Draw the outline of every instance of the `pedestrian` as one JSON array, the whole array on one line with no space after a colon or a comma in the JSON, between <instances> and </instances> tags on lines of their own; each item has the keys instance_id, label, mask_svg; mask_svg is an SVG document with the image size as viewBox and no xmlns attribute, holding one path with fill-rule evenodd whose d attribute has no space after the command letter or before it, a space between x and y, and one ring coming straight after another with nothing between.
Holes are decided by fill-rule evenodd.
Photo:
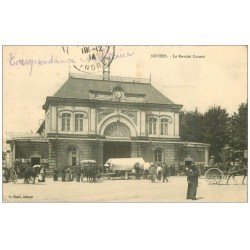
<instances>
[{"instance_id":1,"label":"pedestrian","mask_svg":"<svg viewBox=\"0 0 250 250\"><path fill-rule=\"evenodd\" d=\"M168 182L168 179L170 172L169 166L164 163L163 166L163 182L166 182L164 181Z\"/></svg>"},{"instance_id":2,"label":"pedestrian","mask_svg":"<svg viewBox=\"0 0 250 250\"><path fill-rule=\"evenodd\" d=\"M136 162L134 165L135 172L135 176L138 181L140 178L140 171L139 162Z\"/></svg>"},{"instance_id":3,"label":"pedestrian","mask_svg":"<svg viewBox=\"0 0 250 250\"><path fill-rule=\"evenodd\" d=\"M238 158L236 158L235 161L234 166L236 171L238 171L240 168L240 162Z\"/></svg>"},{"instance_id":4,"label":"pedestrian","mask_svg":"<svg viewBox=\"0 0 250 250\"><path fill-rule=\"evenodd\" d=\"M66 182L68 182L72 181L72 171L70 167L67 169L66 176Z\"/></svg>"},{"instance_id":5,"label":"pedestrian","mask_svg":"<svg viewBox=\"0 0 250 250\"><path fill-rule=\"evenodd\" d=\"M211 156L208 164L210 168L211 167L214 167L215 163L215 157L213 156Z\"/></svg>"},{"instance_id":6,"label":"pedestrian","mask_svg":"<svg viewBox=\"0 0 250 250\"><path fill-rule=\"evenodd\" d=\"M199 173L197 167L193 164L192 163L187 173L187 178L188 186L186 199L189 199L196 200L197 189L198 185L198 179Z\"/></svg>"},{"instance_id":7,"label":"pedestrian","mask_svg":"<svg viewBox=\"0 0 250 250\"><path fill-rule=\"evenodd\" d=\"M176 170L175 165L172 165L173 176L176 176Z\"/></svg>"},{"instance_id":8,"label":"pedestrian","mask_svg":"<svg viewBox=\"0 0 250 250\"><path fill-rule=\"evenodd\" d=\"M96 181L97 171L97 167L96 163L93 163L92 166L92 173L93 183L97 182Z\"/></svg>"},{"instance_id":9,"label":"pedestrian","mask_svg":"<svg viewBox=\"0 0 250 250\"><path fill-rule=\"evenodd\" d=\"M39 174L38 181L39 182L45 182L45 168L46 167L42 166Z\"/></svg>"},{"instance_id":10,"label":"pedestrian","mask_svg":"<svg viewBox=\"0 0 250 250\"><path fill-rule=\"evenodd\" d=\"M230 170L230 162L226 162L225 167L225 177L227 178L229 170Z\"/></svg>"},{"instance_id":11,"label":"pedestrian","mask_svg":"<svg viewBox=\"0 0 250 250\"><path fill-rule=\"evenodd\" d=\"M79 164L78 164L75 169L76 175L76 181L79 182L80 182L81 172L81 168Z\"/></svg>"},{"instance_id":12,"label":"pedestrian","mask_svg":"<svg viewBox=\"0 0 250 250\"><path fill-rule=\"evenodd\" d=\"M159 163L156 170L157 172L157 178L160 182L162 178L162 168L160 164Z\"/></svg>"},{"instance_id":13,"label":"pedestrian","mask_svg":"<svg viewBox=\"0 0 250 250\"><path fill-rule=\"evenodd\" d=\"M98 165L100 166L97 166L97 173L96 177L98 181L102 181L102 175L103 171L102 166Z\"/></svg>"},{"instance_id":14,"label":"pedestrian","mask_svg":"<svg viewBox=\"0 0 250 250\"><path fill-rule=\"evenodd\" d=\"M6 167L4 167L3 170L3 181L4 183L8 183L10 178L10 170Z\"/></svg>"},{"instance_id":15,"label":"pedestrian","mask_svg":"<svg viewBox=\"0 0 250 250\"><path fill-rule=\"evenodd\" d=\"M54 181L58 181L58 174L59 172L57 167L56 166L53 170L53 179Z\"/></svg>"},{"instance_id":16,"label":"pedestrian","mask_svg":"<svg viewBox=\"0 0 250 250\"><path fill-rule=\"evenodd\" d=\"M61 172L62 182L65 182L66 174L65 168L63 167L62 166Z\"/></svg>"},{"instance_id":17,"label":"pedestrian","mask_svg":"<svg viewBox=\"0 0 250 250\"><path fill-rule=\"evenodd\" d=\"M144 167L143 173L143 177L144 179L148 179L149 172L149 168L151 164L150 162L145 162Z\"/></svg>"},{"instance_id":18,"label":"pedestrian","mask_svg":"<svg viewBox=\"0 0 250 250\"><path fill-rule=\"evenodd\" d=\"M152 183L156 182L155 181L156 173L156 169L153 163L152 162L149 168L149 175Z\"/></svg>"}]
</instances>

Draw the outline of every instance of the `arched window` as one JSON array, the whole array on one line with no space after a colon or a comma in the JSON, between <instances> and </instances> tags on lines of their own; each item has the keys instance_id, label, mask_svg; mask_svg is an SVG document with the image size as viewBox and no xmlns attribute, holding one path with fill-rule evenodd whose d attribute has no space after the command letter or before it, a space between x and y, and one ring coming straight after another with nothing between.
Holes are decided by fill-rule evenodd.
<instances>
[{"instance_id":1,"label":"arched window","mask_svg":"<svg viewBox=\"0 0 250 250\"><path fill-rule=\"evenodd\" d=\"M159 148L155 150L154 153L154 162L157 163L161 164L162 163L162 159L163 155L162 149Z\"/></svg>"},{"instance_id":2,"label":"arched window","mask_svg":"<svg viewBox=\"0 0 250 250\"><path fill-rule=\"evenodd\" d=\"M75 146L71 146L69 149L69 166L76 166L78 161L78 148Z\"/></svg>"},{"instance_id":3,"label":"arched window","mask_svg":"<svg viewBox=\"0 0 250 250\"><path fill-rule=\"evenodd\" d=\"M62 131L70 131L70 126L71 114L67 113L63 113L62 116Z\"/></svg>"},{"instance_id":4,"label":"arched window","mask_svg":"<svg viewBox=\"0 0 250 250\"><path fill-rule=\"evenodd\" d=\"M83 131L83 123L84 115L82 114L76 114L75 117L75 131Z\"/></svg>"},{"instance_id":5,"label":"arched window","mask_svg":"<svg viewBox=\"0 0 250 250\"><path fill-rule=\"evenodd\" d=\"M161 135L167 135L168 133L168 119L166 118L162 118L161 121Z\"/></svg>"},{"instance_id":6,"label":"arched window","mask_svg":"<svg viewBox=\"0 0 250 250\"><path fill-rule=\"evenodd\" d=\"M156 135L156 128L157 122L157 118L151 117L148 119L148 134L151 135Z\"/></svg>"}]
</instances>

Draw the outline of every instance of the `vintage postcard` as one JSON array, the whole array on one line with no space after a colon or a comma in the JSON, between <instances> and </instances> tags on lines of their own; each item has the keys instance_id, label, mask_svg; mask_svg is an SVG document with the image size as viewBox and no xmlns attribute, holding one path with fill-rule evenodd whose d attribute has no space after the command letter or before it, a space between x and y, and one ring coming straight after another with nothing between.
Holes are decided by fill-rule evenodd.
<instances>
[{"instance_id":1,"label":"vintage postcard","mask_svg":"<svg viewBox=\"0 0 250 250\"><path fill-rule=\"evenodd\" d=\"M3 142L2 162L3 202L193 202L247 202L248 145L247 138L248 131L247 74L247 46L164 46L66 45L64 46L3 46L3 127L2 136Z\"/></svg>"}]
</instances>

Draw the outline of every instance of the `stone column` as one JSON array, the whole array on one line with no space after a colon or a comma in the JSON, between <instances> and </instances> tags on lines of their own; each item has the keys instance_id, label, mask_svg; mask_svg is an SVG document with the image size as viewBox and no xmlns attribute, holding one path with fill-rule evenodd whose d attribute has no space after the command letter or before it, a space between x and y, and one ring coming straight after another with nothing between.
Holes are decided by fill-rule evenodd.
<instances>
[{"instance_id":1,"label":"stone column","mask_svg":"<svg viewBox=\"0 0 250 250\"><path fill-rule=\"evenodd\" d=\"M94 134L97 132L95 131L96 125L96 110L92 108L90 110L89 120L90 118L90 130L89 128L90 134Z\"/></svg>"},{"instance_id":2,"label":"stone column","mask_svg":"<svg viewBox=\"0 0 250 250\"><path fill-rule=\"evenodd\" d=\"M49 168L54 168L56 165L56 147L55 143L57 143L53 140L50 140L49 143Z\"/></svg>"},{"instance_id":3,"label":"stone column","mask_svg":"<svg viewBox=\"0 0 250 250\"><path fill-rule=\"evenodd\" d=\"M141 133L141 136L145 136L146 134L146 115L145 111L142 111L141 114L140 121L141 131L140 129Z\"/></svg>"}]
</instances>

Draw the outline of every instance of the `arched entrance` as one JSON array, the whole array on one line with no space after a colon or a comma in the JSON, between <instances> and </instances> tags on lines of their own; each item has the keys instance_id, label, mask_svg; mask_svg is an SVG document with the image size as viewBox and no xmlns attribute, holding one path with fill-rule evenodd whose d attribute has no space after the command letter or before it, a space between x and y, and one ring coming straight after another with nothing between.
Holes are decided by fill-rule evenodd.
<instances>
[{"instance_id":1,"label":"arched entrance","mask_svg":"<svg viewBox=\"0 0 250 250\"><path fill-rule=\"evenodd\" d=\"M131 134L130 128L125 124L121 122L117 121L118 122L113 122L108 125L104 130L104 134L106 137L107 141L104 142L103 147L103 156L104 164L108 159L113 158L130 158L131 156L131 142L122 141L118 141L122 139L125 140L130 140Z\"/></svg>"},{"instance_id":2,"label":"arched entrance","mask_svg":"<svg viewBox=\"0 0 250 250\"><path fill-rule=\"evenodd\" d=\"M78 151L79 151L77 147L78 146L69 146L68 149L68 157L69 155L68 160L69 166L76 166L78 161Z\"/></svg>"},{"instance_id":3,"label":"arched entrance","mask_svg":"<svg viewBox=\"0 0 250 250\"><path fill-rule=\"evenodd\" d=\"M131 136L131 132L128 126L121 122L117 121L110 124L105 128L104 133L105 136L118 137L129 137Z\"/></svg>"},{"instance_id":4,"label":"arched entrance","mask_svg":"<svg viewBox=\"0 0 250 250\"><path fill-rule=\"evenodd\" d=\"M154 150L154 154L153 158L154 157L153 161L155 165L156 166L161 165L163 164L164 154L163 150L162 148L158 148Z\"/></svg>"}]
</instances>

